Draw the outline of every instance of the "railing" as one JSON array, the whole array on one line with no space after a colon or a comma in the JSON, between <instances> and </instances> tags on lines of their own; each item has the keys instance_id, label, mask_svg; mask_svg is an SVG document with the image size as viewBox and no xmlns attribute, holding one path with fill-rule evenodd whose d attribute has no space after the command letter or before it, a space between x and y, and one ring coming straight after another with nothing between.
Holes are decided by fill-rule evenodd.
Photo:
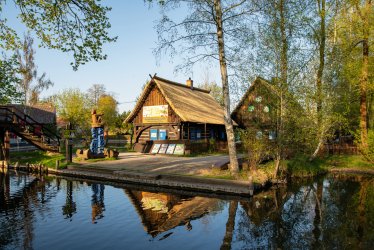
<instances>
[{"instance_id":1,"label":"railing","mask_svg":"<svg viewBox=\"0 0 374 250\"><path fill-rule=\"evenodd\" d=\"M10 125L11 124L18 125L18 127L23 129L22 133L23 132L29 133L40 138L43 143L49 145L53 145L57 146L60 145L60 138L55 131L53 131L44 125L38 122L33 118L18 109L14 107L11 108L2 106L4 107L0 107L0 122ZM13 131L16 132L18 131Z\"/></svg>"}]
</instances>

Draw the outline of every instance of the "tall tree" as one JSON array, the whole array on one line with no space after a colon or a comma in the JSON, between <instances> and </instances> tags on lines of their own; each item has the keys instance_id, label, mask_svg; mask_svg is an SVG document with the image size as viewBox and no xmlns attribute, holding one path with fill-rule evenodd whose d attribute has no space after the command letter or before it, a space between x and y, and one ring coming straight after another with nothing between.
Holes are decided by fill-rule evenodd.
<instances>
[{"instance_id":1,"label":"tall tree","mask_svg":"<svg viewBox=\"0 0 374 250\"><path fill-rule=\"evenodd\" d=\"M106 89L104 85L102 84L93 84L87 91L88 97L90 102L93 107L98 108L98 102L100 97L106 94Z\"/></svg>"},{"instance_id":2,"label":"tall tree","mask_svg":"<svg viewBox=\"0 0 374 250\"><path fill-rule=\"evenodd\" d=\"M91 107L87 99L86 94L82 92L78 89L66 89L54 97L54 103L58 117L62 118L65 122L69 122L73 125L76 130L78 134L82 134L85 135L89 134L90 129L90 125L91 119L90 120L91 111Z\"/></svg>"},{"instance_id":3,"label":"tall tree","mask_svg":"<svg viewBox=\"0 0 374 250\"><path fill-rule=\"evenodd\" d=\"M372 0L357 1L355 0L347 0L342 2L337 23L338 42L344 54L344 62L343 69L346 75L348 81L352 82L352 85L357 87L357 91L359 94L359 112L360 142L362 151L366 152L368 148L368 94L374 89L372 80L373 64L368 62L374 60L370 55L370 40L373 39L374 21L374 9Z\"/></svg>"},{"instance_id":4,"label":"tall tree","mask_svg":"<svg viewBox=\"0 0 374 250\"><path fill-rule=\"evenodd\" d=\"M2 60L0 60L0 104L3 104L20 101L21 94L17 89L17 84L18 84L20 80L17 76L18 70L18 63L15 55L9 58L6 58L4 54Z\"/></svg>"},{"instance_id":5,"label":"tall tree","mask_svg":"<svg viewBox=\"0 0 374 250\"><path fill-rule=\"evenodd\" d=\"M175 47L178 46L180 52L186 56L185 63L181 66L188 68L200 62L204 62L213 60L218 62L220 67L222 91L224 107L224 119L228 143L230 162L230 170L234 175L239 171L234 136L233 123L230 116L231 112L230 107L230 92L228 68L228 63L232 70L234 70L234 65L241 65L240 58L244 58L243 54L249 45L243 46L243 41L248 41L249 35L249 27L248 17L253 11L250 1L240 0L209 0L205 1L193 0L178 0L170 1L161 1L164 11L178 7L182 5L188 8L189 12L186 16L178 21L173 21L165 12L158 26L159 44L156 54L159 55L163 52L168 52L172 55L177 51Z\"/></svg>"},{"instance_id":6,"label":"tall tree","mask_svg":"<svg viewBox=\"0 0 374 250\"><path fill-rule=\"evenodd\" d=\"M62 51L71 53L75 59L71 64L75 70L81 65L92 60L102 60L107 58L103 51L103 44L116 41L116 37L110 37L107 31L111 28L107 15L111 8L101 5L99 0L76 0L54 1L13 0L14 3L19 12L18 18L26 27L34 32L41 42L41 46ZM5 18L0 17L0 47L7 49L15 48L20 43L18 35L13 28L8 26ZM0 2L0 13L3 12L4 6L7 2L2 0Z\"/></svg>"},{"instance_id":7,"label":"tall tree","mask_svg":"<svg viewBox=\"0 0 374 250\"><path fill-rule=\"evenodd\" d=\"M103 117L103 121L107 131L113 131L115 128L115 124L118 116L117 103L117 102L113 96L109 95L101 95L98 101L98 112L104 114Z\"/></svg>"},{"instance_id":8,"label":"tall tree","mask_svg":"<svg viewBox=\"0 0 374 250\"><path fill-rule=\"evenodd\" d=\"M37 68L35 64L34 58L35 52L33 48L33 39L29 33L25 35L23 44L22 45L22 53L19 49L16 52L19 65L19 72L22 78L20 82L19 81L19 86L22 92L24 104L31 104L31 101L36 102L38 101L38 97L40 93L43 89L47 89L54 84L48 79L46 79L46 73L43 73L42 76L38 77Z\"/></svg>"}]
</instances>

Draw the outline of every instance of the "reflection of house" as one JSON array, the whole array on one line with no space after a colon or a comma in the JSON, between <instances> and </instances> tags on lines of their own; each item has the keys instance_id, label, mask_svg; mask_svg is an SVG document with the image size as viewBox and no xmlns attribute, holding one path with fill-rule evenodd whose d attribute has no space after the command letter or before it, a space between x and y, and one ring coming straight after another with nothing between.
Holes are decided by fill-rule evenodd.
<instances>
[{"instance_id":1,"label":"reflection of house","mask_svg":"<svg viewBox=\"0 0 374 250\"><path fill-rule=\"evenodd\" d=\"M209 93L209 91L193 87L193 80L187 80L187 85L174 82L154 76L145 87L135 107L125 122L134 124L134 132L136 145L135 148L137 151L150 152L152 144L180 144L185 145L187 149L192 142L200 141L201 143L205 143L211 138L224 141L226 140L224 121L223 109ZM167 149L161 147L158 152L165 153Z\"/></svg>"},{"instance_id":2,"label":"reflection of house","mask_svg":"<svg viewBox=\"0 0 374 250\"><path fill-rule=\"evenodd\" d=\"M180 225L185 225L187 230L191 230L192 228L190 221L200 218L210 212L219 210L219 200L217 199L200 197L183 197L176 195L129 190L124 190L141 218L145 231L154 237L163 232L168 231Z\"/></svg>"},{"instance_id":3,"label":"reflection of house","mask_svg":"<svg viewBox=\"0 0 374 250\"><path fill-rule=\"evenodd\" d=\"M259 135L265 134L270 139L274 139L277 125L277 115L279 102L278 91L276 86L260 77L257 77L250 87L246 92L232 113L232 119L242 128L251 128L256 129Z\"/></svg>"}]
</instances>

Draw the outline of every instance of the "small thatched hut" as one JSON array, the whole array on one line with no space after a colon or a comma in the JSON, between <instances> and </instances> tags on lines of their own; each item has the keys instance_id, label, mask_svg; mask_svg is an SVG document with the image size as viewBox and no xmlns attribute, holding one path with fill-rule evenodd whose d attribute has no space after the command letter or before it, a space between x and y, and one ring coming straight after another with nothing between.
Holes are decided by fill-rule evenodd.
<instances>
[{"instance_id":1,"label":"small thatched hut","mask_svg":"<svg viewBox=\"0 0 374 250\"><path fill-rule=\"evenodd\" d=\"M226 142L226 138L223 109L209 93L210 91L194 87L191 79L187 80L186 84L182 84L154 76L145 87L133 110L124 122L129 123L133 123L134 127L135 148L137 151L144 152L175 154L180 154L207 149L210 139L214 139L215 142L220 141ZM224 147L225 143L219 144Z\"/></svg>"}]
</instances>

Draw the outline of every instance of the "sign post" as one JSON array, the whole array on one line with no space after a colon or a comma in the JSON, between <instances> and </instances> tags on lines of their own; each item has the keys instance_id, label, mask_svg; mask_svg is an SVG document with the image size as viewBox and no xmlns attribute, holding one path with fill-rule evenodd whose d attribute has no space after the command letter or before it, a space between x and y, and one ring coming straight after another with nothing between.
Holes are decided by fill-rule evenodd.
<instances>
[{"instance_id":1,"label":"sign post","mask_svg":"<svg viewBox=\"0 0 374 250\"><path fill-rule=\"evenodd\" d=\"M72 142L72 134L73 130L71 122L66 125L66 130L64 132L65 141L66 153L66 161L67 163L71 163L72 161L72 148L73 146L71 140Z\"/></svg>"}]
</instances>

